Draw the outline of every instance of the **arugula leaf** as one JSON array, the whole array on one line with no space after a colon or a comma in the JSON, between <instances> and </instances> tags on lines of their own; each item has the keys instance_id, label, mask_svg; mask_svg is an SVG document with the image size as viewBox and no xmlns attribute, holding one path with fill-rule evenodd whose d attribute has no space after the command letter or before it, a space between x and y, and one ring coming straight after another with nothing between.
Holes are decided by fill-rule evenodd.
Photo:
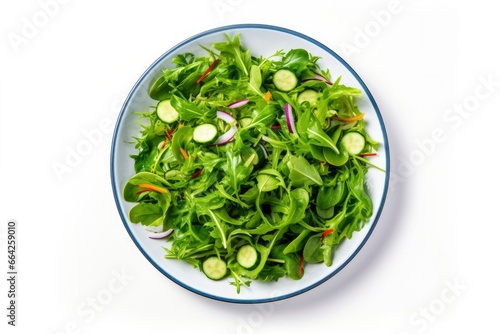
<instances>
[{"instance_id":1,"label":"arugula leaf","mask_svg":"<svg viewBox=\"0 0 500 334\"><path fill-rule=\"evenodd\" d=\"M331 148L335 153L339 154L340 152L336 145L333 141L323 130L317 118L311 116L309 126L306 131L309 138L309 142L316 145Z\"/></svg>"},{"instance_id":2,"label":"arugula leaf","mask_svg":"<svg viewBox=\"0 0 500 334\"><path fill-rule=\"evenodd\" d=\"M262 79L261 72L260 68L256 65L252 65L250 69L250 75L249 84L248 86L250 91L264 98L264 93L261 92L260 88L262 84Z\"/></svg>"},{"instance_id":3,"label":"arugula leaf","mask_svg":"<svg viewBox=\"0 0 500 334\"><path fill-rule=\"evenodd\" d=\"M221 51L220 57L225 57L229 61L234 62L237 67L241 72L244 76L248 77L249 73L249 69L251 65L252 61L251 59L250 50L242 51L239 35L234 36L233 40L226 34L226 42L213 43L213 48L220 51Z\"/></svg>"},{"instance_id":4,"label":"arugula leaf","mask_svg":"<svg viewBox=\"0 0 500 334\"><path fill-rule=\"evenodd\" d=\"M185 121L189 121L199 119L203 119L208 116L209 110L204 110L195 104L188 101L175 95L171 97L171 105L179 114L180 119Z\"/></svg>"}]
</instances>

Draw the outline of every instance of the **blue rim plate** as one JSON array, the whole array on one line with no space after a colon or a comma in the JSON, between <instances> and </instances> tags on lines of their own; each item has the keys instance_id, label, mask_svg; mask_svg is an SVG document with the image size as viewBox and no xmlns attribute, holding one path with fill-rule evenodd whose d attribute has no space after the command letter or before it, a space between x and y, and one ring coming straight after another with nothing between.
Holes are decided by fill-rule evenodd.
<instances>
[{"instance_id":1,"label":"blue rim plate","mask_svg":"<svg viewBox=\"0 0 500 334\"><path fill-rule=\"evenodd\" d=\"M277 301L301 294L312 289L331 278L349 263L361 249L373 231L382 211L388 189L389 175L389 149L387 135L381 114L371 93L356 72L337 54L321 43L301 33L277 26L254 24L241 24L220 27L200 33L174 46L160 57L147 69L134 86L125 101L117 120L111 147L111 182L117 208L126 229L136 246L155 268L175 283L197 294L217 300L238 303L257 303ZM146 94L152 82L165 68L170 67L172 58L179 53L191 52L196 55L204 53L199 46L210 46L211 43L225 40L225 33L231 37L238 33L243 46L256 56L268 56L280 49L287 50L298 48L304 48L314 55L321 57L318 63L322 68L329 68L333 79L341 75L343 84L361 89L364 97L358 101L359 109L364 112L368 131L372 137L380 143L378 155L370 160L387 171L384 173L371 167L367 175L368 189L374 205L374 213L371 219L360 232L355 233L352 238L343 242L336 251L332 267L327 267L323 264L309 265L302 279L297 281L285 278L273 283L252 282L250 288L242 287L241 293L237 295L235 288L226 281L211 281L190 265L181 261L164 259L164 241L150 239L141 225L131 224L128 214L133 204L124 201L122 191L128 179L134 174L133 161L129 155L136 153L131 138L138 135L140 130L135 111L149 111L149 107L157 104Z\"/></svg>"}]
</instances>

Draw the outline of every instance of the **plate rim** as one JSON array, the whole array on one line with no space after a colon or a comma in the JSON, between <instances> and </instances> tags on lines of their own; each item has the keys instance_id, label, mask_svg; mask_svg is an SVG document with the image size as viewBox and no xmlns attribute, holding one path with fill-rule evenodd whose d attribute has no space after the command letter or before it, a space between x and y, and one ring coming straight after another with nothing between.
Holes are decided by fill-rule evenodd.
<instances>
[{"instance_id":1,"label":"plate rim","mask_svg":"<svg viewBox=\"0 0 500 334\"><path fill-rule=\"evenodd\" d=\"M386 128L381 113L375 100L365 83L353 68L338 54L322 43L300 32L287 28L274 25L250 23L244 23L221 26L203 31L183 40L166 51L151 64L143 73L135 83L128 94L121 108L115 126L111 143L110 162L111 185L115 202L122 222L131 238L144 257L161 273L175 283L189 291L214 300L239 304L253 304L274 302L294 297L313 289L329 280L344 268L347 264L351 262L363 247L370 237L377 224L383 210L389 188L390 172L390 156L389 143ZM128 224L128 220L120 200L120 191L117 186L115 178L115 151L118 133L126 110L134 93L147 75L164 59L183 46L211 34L238 29L255 29L272 30L285 33L305 40L322 49L340 62L351 74L365 91L368 99L373 107L381 128L384 145L386 165L384 187L379 206L373 218L373 222L362 241L350 256L336 269L321 279L307 286L295 291L277 296L267 298L251 299L244 299L228 298L201 291L196 288L186 284L172 276L153 259L134 236Z\"/></svg>"}]
</instances>

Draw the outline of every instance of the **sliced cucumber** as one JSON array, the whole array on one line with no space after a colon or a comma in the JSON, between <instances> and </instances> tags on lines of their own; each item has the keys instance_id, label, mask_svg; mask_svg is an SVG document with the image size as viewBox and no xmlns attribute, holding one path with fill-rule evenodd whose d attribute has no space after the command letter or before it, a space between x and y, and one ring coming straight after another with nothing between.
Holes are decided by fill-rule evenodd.
<instances>
[{"instance_id":1,"label":"sliced cucumber","mask_svg":"<svg viewBox=\"0 0 500 334\"><path fill-rule=\"evenodd\" d=\"M212 256L204 260L202 264L202 269L206 276L211 279L214 280L219 280L225 277L227 273L227 266L225 262L221 259L216 256Z\"/></svg>"},{"instance_id":2,"label":"sliced cucumber","mask_svg":"<svg viewBox=\"0 0 500 334\"><path fill-rule=\"evenodd\" d=\"M318 98L318 94L315 90L309 89L307 89L300 93L297 98L297 101L299 105L306 101L309 102L310 106L312 107L316 106L317 98Z\"/></svg>"},{"instance_id":3,"label":"sliced cucumber","mask_svg":"<svg viewBox=\"0 0 500 334\"><path fill-rule=\"evenodd\" d=\"M201 124L194 128L193 133L193 140L199 143L206 144L210 144L214 142L217 138L218 131L216 126L212 124Z\"/></svg>"},{"instance_id":4,"label":"sliced cucumber","mask_svg":"<svg viewBox=\"0 0 500 334\"><path fill-rule=\"evenodd\" d=\"M293 89L297 86L298 82L298 80L295 74L291 71L287 69L281 69L276 72L275 73L273 77L273 82L276 88L281 91L286 92L287 92Z\"/></svg>"},{"instance_id":5,"label":"sliced cucumber","mask_svg":"<svg viewBox=\"0 0 500 334\"><path fill-rule=\"evenodd\" d=\"M159 119L164 122L167 123L172 123L179 119L179 113L173 108L169 99L162 101L158 103L156 111Z\"/></svg>"},{"instance_id":6,"label":"sliced cucumber","mask_svg":"<svg viewBox=\"0 0 500 334\"><path fill-rule=\"evenodd\" d=\"M365 137L360 133L356 131L350 131L352 132L348 132L341 138L341 143L345 148L348 153L352 155L356 155L360 154L363 150L365 146Z\"/></svg>"},{"instance_id":7,"label":"sliced cucumber","mask_svg":"<svg viewBox=\"0 0 500 334\"><path fill-rule=\"evenodd\" d=\"M243 267L248 269L254 267L257 263L258 257L258 253L256 249L252 246L248 244L239 248L239 249L236 256L237 262Z\"/></svg>"}]
</instances>

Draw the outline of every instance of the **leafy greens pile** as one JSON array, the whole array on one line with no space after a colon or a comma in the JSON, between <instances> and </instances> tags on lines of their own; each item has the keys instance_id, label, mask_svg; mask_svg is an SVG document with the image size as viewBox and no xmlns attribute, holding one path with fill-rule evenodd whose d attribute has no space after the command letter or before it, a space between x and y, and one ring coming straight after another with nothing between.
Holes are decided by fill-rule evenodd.
<instances>
[{"instance_id":1,"label":"leafy greens pile","mask_svg":"<svg viewBox=\"0 0 500 334\"><path fill-rule=\"evenodd\" d=\"M137 154L133 156L136 174L130 178L124 189L124 200L138 203L130 211L130 220L154 231L174 231L167 236L166 258L183 260L200 269L205 258L216 256L227 265L227 274L239 293L241 285L249 285L252 280L275 281L286 276L295 280L302 278L308 264L323 262L327 267L332 264L334 250L340 242L362 228L372 215L372 202L366 190L365 177L370 162L365 157L376 154L377 144L365 131L365 121L356 104L356 98L361 96L360 90L342 85L339 78L332 83L329 71L321 69L317 63L319 59L303 49L281 50L266 58L253 56L243 48L238 35L203 48L207 55L179 54L173 58L173 68L164 70L162 75L153 83L149 95L157 101L170 100L171 106L178 114L178 118L168 124L159 118L156 108L140 113L141 135L135 139ZM192 139L195 126L208 123L215 126L220 136L215 144L203 144ZM289 91L278 90L272 77L280 69L286 69L296 76L298 84ZM258 253L257 263L251 268L242 267L236 259L236 252L244 245L252 245ZM350 154L341 141L349 132L357 132L365 138L360 154ZM309 98L299 98L307 90Z\"/></svg>"}]
</instances>

